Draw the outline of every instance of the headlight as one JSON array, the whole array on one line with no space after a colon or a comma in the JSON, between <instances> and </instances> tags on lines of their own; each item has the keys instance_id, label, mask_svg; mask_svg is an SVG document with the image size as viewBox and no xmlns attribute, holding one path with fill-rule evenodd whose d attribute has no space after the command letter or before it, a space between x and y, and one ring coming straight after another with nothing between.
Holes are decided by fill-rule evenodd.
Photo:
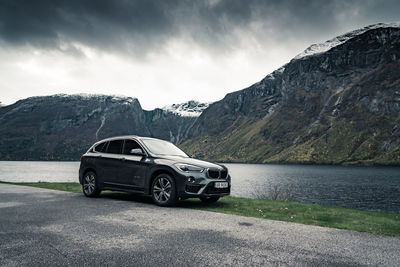
<instances>
[{"instance_id":1,"label":"headlight","mask_svg":"<svg viewBox=\"0 0 400 267\"><path fill-rule=\"evenodd\" d=\"M204 168L193 165L181 163L177 163L175 164L174 164L178 169L184 172L203 172L204 170Z\"/></svg>"}]
</instances>

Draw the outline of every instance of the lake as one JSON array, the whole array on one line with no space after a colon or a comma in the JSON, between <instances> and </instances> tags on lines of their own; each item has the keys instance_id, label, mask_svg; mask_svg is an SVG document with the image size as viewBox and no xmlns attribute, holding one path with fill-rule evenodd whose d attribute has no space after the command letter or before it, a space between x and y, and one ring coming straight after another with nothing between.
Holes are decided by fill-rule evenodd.
<instances>
[{"instance_id":1,"label":"lake","mask_svg":"<svg viewBox=\"0 0 400 267\"><path fill-rule=\"evenodd\" d=\"M285 198L305 203L314 203L366 210L380 210L390 212L400 213L400 167L368 167L297 165L259 164L230 164L224 164L228 167L232 180L232 196L255 198L262 197L277 199ZM38 162L0 161L0 181L19 182L36 182L40 181L57 182L78 182L78 176L79 162Z\"/></svg>"}]
</instances>

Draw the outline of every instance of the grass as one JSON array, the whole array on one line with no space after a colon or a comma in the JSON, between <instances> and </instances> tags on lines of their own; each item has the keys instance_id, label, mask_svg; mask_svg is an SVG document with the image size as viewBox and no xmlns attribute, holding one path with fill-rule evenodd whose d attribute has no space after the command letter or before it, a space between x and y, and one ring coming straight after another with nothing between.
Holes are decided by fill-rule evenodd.
<instances>
[{"instance_id":1,"label":"grass","mask_svg":"<svg viewBox=\"0 0 400 267\"><path fill-rule=\"evenodd\" d=\"M187 200L179 203L179 207L195 209L237 215L283 221L334 228L351 230L383 235L400 236L400 214L380 212L364 211L336 207L285 201L275 201L264 199L252 199L227 196L212 204L205 204L196 199ZM71 192L78 193L82 192L80 183L59 183L39 182L37 183L6 183L11 184L30 186ZM137 196L129 194L104 191L100 196L110 198L151 203L150 197Z\"/></svg>"},{"instance_id":2,"label":"grass","mask_svg":"<svg viewBox=\"0 0 400 267\"><path fill-rule=\"evenodd\" d=\"M76 193L80 193L82 192L82 188L80 184L78 183L66 183L38 182L31 182L33 183L27 182L14 183L8 182L4 182L0 181L0 183L9 184L19 185L35 187L49 189L64 191Z\"/></svg>"}]
</instances>

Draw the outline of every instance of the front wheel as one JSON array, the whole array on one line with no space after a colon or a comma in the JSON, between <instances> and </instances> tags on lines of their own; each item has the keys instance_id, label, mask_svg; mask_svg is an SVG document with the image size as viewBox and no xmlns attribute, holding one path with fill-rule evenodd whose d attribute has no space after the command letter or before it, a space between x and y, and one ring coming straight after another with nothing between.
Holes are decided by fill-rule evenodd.
<instances>
[{"instance_id":1,"label":"front wheel","mask_svg":"<svg viewBox=\"0 0 400 267\"><path fill-rule=\"evenodd\" d=\"M101 191L99 190L96 175L94 172L90 171L86 173L83 178L82 189L85 196L90 197L95 197L99 195Z\"/></svg>"},{"instance_id":2,"label":"front wheel","mask_svg":"<svg viewBox=\"0 0 400 267\"><path fill-rule=\"evenodd\" d=\"M204 203L214 203L218 201L220 197L218 196L214 196L210 197L200 197L200 200Z\"/></svg>"},{"instance_id":3,"label":"front wheel","mask_svg":"<svg viewBox=\"0 0 400 267\"><path fill-rule=\"evenodd\" d=\"M172 177L166 174L159 174L154 180L152 184L152 198L155 204L156 204L160 206L171 206L175 204L177 200L175 183Z\"/></svg>"}]
</instances>

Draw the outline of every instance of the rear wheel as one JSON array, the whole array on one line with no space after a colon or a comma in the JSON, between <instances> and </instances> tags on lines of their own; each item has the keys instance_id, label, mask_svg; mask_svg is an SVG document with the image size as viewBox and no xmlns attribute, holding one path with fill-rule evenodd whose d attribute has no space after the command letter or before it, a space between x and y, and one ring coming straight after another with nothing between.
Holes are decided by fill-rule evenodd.
<instances>
[{"instance_id":1,"label":"rear wheel","mask_svg":"<svg viewBox=\"0 0 400 267\"><path fill-rule=\"evenodd\" d=\"M175 204L177 200L175 183L173 179L170 175L164 174L159 174L154 180L152 184L152 198L155 204L159 205L160 206L171 206Z\"/></svg>"},{"instance_id":2,"label":"rear wheel","mask_svg":"<svg viewBox=\"0 0 400 267\"><path fill-rule=\"evenodd\" d=\"M200 200L204 203L214 203L218 201L220 197L218 196L213 196L209 197L200 197Z\"/></svg>"},{"instance_id":3,"label":"rear wheel","mask_svg":"<svg viewBox=\"0 0 400 267\"><path fill-rule=\"evenodd\" d=\"M99 189L96 175L94 172L90 171L86 173L85 174L83 178L82 189L85 196L90 197L95 197L99 195L101 191Z\"/></svg>"}]
</instances>

